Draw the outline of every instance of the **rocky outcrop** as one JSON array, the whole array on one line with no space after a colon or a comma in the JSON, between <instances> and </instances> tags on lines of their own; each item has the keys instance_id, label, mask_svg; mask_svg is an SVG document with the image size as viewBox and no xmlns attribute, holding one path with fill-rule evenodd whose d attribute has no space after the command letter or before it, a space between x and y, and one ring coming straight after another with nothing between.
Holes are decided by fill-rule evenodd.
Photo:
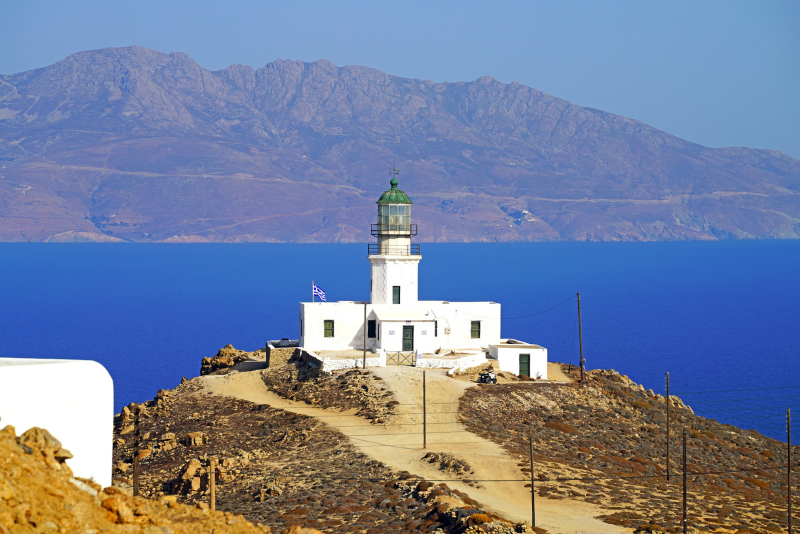
<instances>
[{"instance_id":1,"label":"rocky outcrop","mask_svg":"<svg viewBox=\"0 0 800 534\"><path fill-rule=\"evenodd\" d=\"M255 358L261 353L263 353L263 348L257 351L251 352L235 349L230 343L218 351L216 355L210 358L203 358L201 362L201 367L200 374L201 376L213 373L222 370L226 370L251 358Z\"/></svg>"},{"instance_id":2,"label":"rocky outcrop","mask_svg":"<svg viewBox=\"0 0 800 534\"><path fill-rule=\"evenodd\" d=\"M462 459L458 458L451 454L447 453L428 452L421 458L428 462L437 466L440 471L460 477L474 472L470 465Z\"/></svg>"},{"instance_id":3,"label":"rocky outcrop","mask_svg":"<svg viewBox=\"0 0 800 534\"><path fill-rule=\"evenodd\" d=\"M47 430L34 427L21 434L17 441L20 447L27 453L41 456L46 465L57 470L62 470L71 475L71 471L65 462L74 456L70 452L62 447L60 442L50 434Z\"/></svg>"},{"instance_id":4,"label":"rocky outcrop","mask_svg":"<svg viewBox=\"0 0 800 534\"><path fill-rule=\"evenodd\" d=\"M7 426L0 431L0 533L77 532L100 532L134 534L213 532L232 534L270 533L270 528L251 524L238 515L227 512L212 512L205 508L178 504L174 498L166 497L156 500L133 497L117 487L102 488L90 480L74 478L64 461L71 456L46 429L33 428L16 437L14 427Z\"/></svg>"},{"instance_id":5,"label":"rocky outcrop","mask_svg":"<svg viewBox=\"0 0 800 534\"><path fill-rule=\"evenodd\" d=\"M394 410L393 406L398 402L382 383L382 379L369 372L356 369L335 371L331 374L320 373L319 368L310 364L301 357L301 350L296 350L294 355L284 366L272 367L263 371L262 377L267 387L272 391L288 399L305 402L315 406L348 409L353 408L357 410L357 414L370 420L374 423L383 423Z\"/></svg>"}]
</instances>

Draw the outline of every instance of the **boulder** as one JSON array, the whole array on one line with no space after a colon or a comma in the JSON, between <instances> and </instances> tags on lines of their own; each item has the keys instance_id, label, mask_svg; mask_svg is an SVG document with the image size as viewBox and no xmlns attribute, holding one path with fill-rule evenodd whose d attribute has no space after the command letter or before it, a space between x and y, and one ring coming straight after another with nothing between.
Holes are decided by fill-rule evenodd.
<instances>
[{"instance_id":1,"label":"boulder","mask_svg":"<svg viewBox=\"0 0 800 534\"><path fill-rule=\"evenodd\" d=\"M207 477L199 459L192 459L186 463L179 473L178 477L172 481L171 485L173 493L188 493L198 491L205 488L204 482Z\"/></svg>"},{"instance_id":2,"label":"boulder","mask_svg":"<svg viewBox=\"0 0 800 534\"><path fill-rule=\"evenodd\" d=\"M199 446L207 444L209 441L208 435L202 432L188 432L181 441L186 447Z\"/></svg>"},{"instance_id":3,"label":"boulder","mask_svg":"<svg viewBox=\"0 0 800 534\"><path fill-rule=\"evenodd\" d=\"M61 443L46 430L37 427L33 427L19 436L18 443L42 455L46 464L52 468L60 469L64 461L73 457L67 450L63 455L61 452L62 448Z\"/></svg>"}]
</instances>

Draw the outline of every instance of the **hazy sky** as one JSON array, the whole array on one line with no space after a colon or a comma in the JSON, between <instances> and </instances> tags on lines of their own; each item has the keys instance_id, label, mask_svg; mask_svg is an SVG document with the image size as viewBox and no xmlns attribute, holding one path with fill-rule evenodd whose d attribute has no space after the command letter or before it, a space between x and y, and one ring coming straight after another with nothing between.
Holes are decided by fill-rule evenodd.
<instances>
[{"instance_id":1,"label":"hazy sky","mask_svg":"<svg viewBox=\"0 0 800 534\"><path fill-rule=\"evenodd\" d=\"M7 74L45 66L81 50L136 44L166 52L183 51L207 69L215 70L237 62L257 68L278 58L311 61L324 57L339 65L354 64L374 67L393 75L442 81L462 81L490 75L505 83L517 81L578 104L635 118L683 138L712 147L739 146L776 149L800 159L800 2L738 1L539 2L407 1L248 2L195 0L177 1L69 1L5 0L0 3L0 73Z\"/></svg>"}]
</instances>

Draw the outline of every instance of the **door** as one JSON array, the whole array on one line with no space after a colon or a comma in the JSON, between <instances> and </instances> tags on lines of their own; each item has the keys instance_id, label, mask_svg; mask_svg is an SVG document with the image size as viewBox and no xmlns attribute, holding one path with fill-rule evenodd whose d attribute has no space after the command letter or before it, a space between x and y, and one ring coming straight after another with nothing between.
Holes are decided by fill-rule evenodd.
<instances>
[{"instance_id":1,"label":"door","mask_svg":"<svg viewBox=\"0 0 800 534\"><path fill-rule=\"evenodd\" d=\"M530 377L530 354L519 354L519 375L524 375Z\"/></svg>"},{"instance_id":2,"label":"door","mask_svg":"<svg viewBox=\"0 0 800 534\"><path fill-rule=\"evenodd\" d=\"M414 351L414 326L403 325L403 330L402 351Z\"/></svg>"}]
</instances>

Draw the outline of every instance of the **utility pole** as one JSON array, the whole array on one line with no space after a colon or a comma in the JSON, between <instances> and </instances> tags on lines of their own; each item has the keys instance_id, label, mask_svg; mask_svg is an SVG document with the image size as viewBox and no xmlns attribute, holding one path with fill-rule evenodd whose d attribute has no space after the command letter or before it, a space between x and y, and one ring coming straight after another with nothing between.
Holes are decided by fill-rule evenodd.
<instances>
[{"instance_id":1,"label":"utility pole","mask_svg":"<svg viewBox=\"0 0 800 534\"><path fill-rule=\"evenodd\" d=\"M365 301L364 306L364 323L363 350L363 360L362 369L366 369L366 357L367 323L367 304Z\"/></svg>"},{"instance_id":2,"label":"utility pole","mask_svg":"<svg viewBox=\"0 0 800 534\"><path fill-rule=\"evenodd\" d=\"M683 534L687 534L688 530L687 511L687 436L685 428L683 434L683 505L683 513L682 518Z\"/></svg>"},{"instance_id":3,"label":"utility pole","mask_svg":"<svg viewBox=\"0 0 800 534\"><path fill-rule=\"evenodd\" d=\"M670 395L670 376L668 371L666 375L667 409L666 407L667 420L666 424L667 432L666 459L666 476L668 482L670 479L670 411L671 400Z\"/></svg>"},{"instance_id":4,"label":"utility pole","mask_svg":"<svg viewBox=\"0 0 800 534\"><path fill-rule=\"evenodd\" d=\"M140 414L139 403L134 403L134 444L133 461L134 465L133 480L133 496L139 496L139 458L140 436L139 428L140 418Z\"/></svg>"},{"instance_id":5,"label":"utility pole","mask_svg":"<svg viewBox=\"0 0 800 534\"><path fill-rule=\"evenodd\" d=\"M791 451L791 414L790 409L787 408L787 498L788 508L787 506L788 514L788 533L792 534L793 529L792 520L792 496Z\"/></svg>"},{"instance_id":6,"label":"utility pole","mask_svg":"<svg viewBox=\"0 0 800 534\"><path fill-rule=\"evenodd\" d=\"M427 435L426 412L426 373L423 369L423 449L427 449Z\"/></svg>"},{"instance_id":7,"label":"utility pole","mask_svg":"<svg viewBox=\"0 0 800 534\"><path fill-rule=\"evenodd\" d=\"M582 335L581 311L580 300L580 292L577 293L578 315L579 336L580 348L580 365L581 377L580 382L583 383L585 376L585 362L583 354Z\"/></svg>"}]
</instances>

